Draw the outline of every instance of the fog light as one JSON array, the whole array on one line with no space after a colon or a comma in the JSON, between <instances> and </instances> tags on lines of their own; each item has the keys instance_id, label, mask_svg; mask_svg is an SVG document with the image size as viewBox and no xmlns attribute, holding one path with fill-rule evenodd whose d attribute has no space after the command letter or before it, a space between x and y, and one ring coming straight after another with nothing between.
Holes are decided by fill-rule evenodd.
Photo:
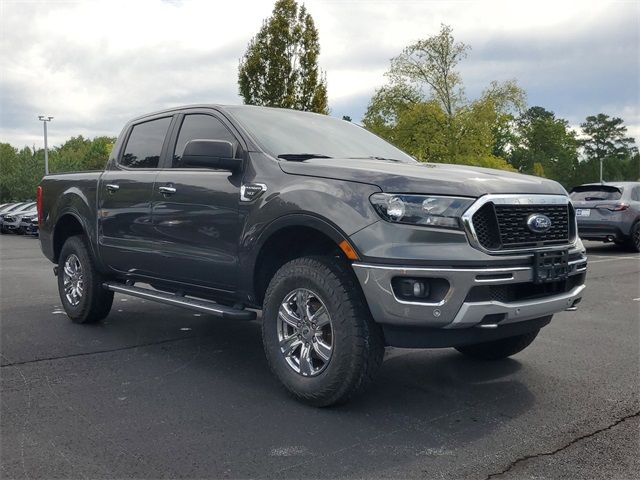
<instances>
[{"instance_id":1,"label":"fog light","mask_svg":"<svg viewBox=\"0 0 640 480\"><path fill-rule=\"evenodd\" d=\"M407 299L417 299L424 298L429 296L429 285L427 281L419 279L402 278L398 280L397 289L400 297Z\"/></svg>"},{"instance_id":2,"label":"fog light","mask_svg":"<svg viewBox=\"0 0 640 480\"><path fill-rule=\"evenodd\" d=\"M417 278L413 277L394 277L391 281L391 285L394 293L397 299L409 302L430 303L437 303L442 301L446 298L447 292L451 289L447 279L426 277Z\"/></svg>"}]
</instances>

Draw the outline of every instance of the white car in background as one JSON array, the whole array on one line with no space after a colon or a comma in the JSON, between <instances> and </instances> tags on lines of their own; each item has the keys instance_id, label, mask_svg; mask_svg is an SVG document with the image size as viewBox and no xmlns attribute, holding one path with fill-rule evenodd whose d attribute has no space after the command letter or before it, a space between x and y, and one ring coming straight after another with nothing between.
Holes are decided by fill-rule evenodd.
<instances>
[{"instance_id":1,"label":"white car in background","mask_svg":"<svg viewBox=\"0 0 640 480\"><path fill-rule=\"evenodd\" d=\"M22 216L26 214L30 214L36 212L35 207L35 202L28 202L19 207L9 211L0 215L1 220L0 231L2 234L11 233L18 233L19 224Z\"/></svg>"}]
</instances>

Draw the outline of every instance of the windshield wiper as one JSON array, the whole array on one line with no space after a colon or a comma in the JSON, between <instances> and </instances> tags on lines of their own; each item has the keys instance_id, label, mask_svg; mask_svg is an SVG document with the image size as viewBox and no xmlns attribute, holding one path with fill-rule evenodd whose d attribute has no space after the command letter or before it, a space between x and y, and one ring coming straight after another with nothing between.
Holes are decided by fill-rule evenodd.
<instances>
[{"instance_id":1,"label":"windshield wiper","mask_svg":"<svg viewBox=\"0 0 640 480\"><path fill-rule=\"evenodd\" d=\"M366 157L350 157L348 158L355 159L366 159L379 160L396 162L401 163L405 163L400 160L396 159L383 157L379 156L368 156Z\"/></svg>"},{"instance_id":2,"label":"windshield wiper","mask_svg":"<svg viewBox=\"0 0 640 480\"><path fill-rule=\"evenodd\" d=\"M328 159L333 157L322 154L306 153L293 153L289 154L281 154L277 157L285 160L292 161L302 161L315 158L323 158Z\"/></svg>"}]
</instances>

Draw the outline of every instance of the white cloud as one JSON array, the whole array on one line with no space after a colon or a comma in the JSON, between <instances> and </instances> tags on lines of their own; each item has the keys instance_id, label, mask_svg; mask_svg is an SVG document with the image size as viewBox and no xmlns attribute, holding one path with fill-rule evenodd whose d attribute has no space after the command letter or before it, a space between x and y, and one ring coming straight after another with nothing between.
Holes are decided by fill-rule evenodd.
<instances>
[{"instance_id":1,"label":"white cloud","mask_svg":"<svg viewBox=\"0 0 640 480\"><path fill-rule=\"evenodd\" d=\"M56 116L50 127L53 145L73 135L117 134L123 123L132 116L172 105L201 102L237 103L237 66L246 44L272 10L272 0L223 2L200 1L164 2L159 0L62 2L22 2L3 0L1 7L0 80L0 140L17 144L42 144L38 114L47 113ZM371 95L385 80L383 75L391 58L410 42L437 33L441 22L452 25L456 38L474 47L469 58L461 68L469 94L476 94L492 79L517 78L530 94L530 102L543 105L576 124L587 115L600 111L624 117L637 135L640 122L638 107L638 4L634 2L519 2L315 1L305 2L321 34L321 67L327 72L330 106L335 115L349 114L356 119L361 116Z\"/></svg>"}]
</instances>

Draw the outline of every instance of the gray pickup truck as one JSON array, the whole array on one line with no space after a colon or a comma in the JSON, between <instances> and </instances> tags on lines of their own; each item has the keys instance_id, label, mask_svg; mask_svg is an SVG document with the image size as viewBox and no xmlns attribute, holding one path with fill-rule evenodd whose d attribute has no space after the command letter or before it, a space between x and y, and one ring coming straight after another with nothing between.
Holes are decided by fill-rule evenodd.
<instances>
[{"instance_id":1,"label":"gray pickup truck","mask_svg":"<svg viewBox=\"0 0 640 480\"><path fill-rule=\"evenodd\" d=\"M54 264L62 305L74 323L98 322L109 314L115 292L188 308L233 321L254 320L261 309L264 350L273 374L297 399L319 407L345 402L371 382L383 359L385 346L417 348L454 347L465 355L484 360L505 358L526 348L557 311L575 310L583 292L587 262L585 250L577 234L575 212L565 190L557 182L509 172L455 165L421 163L353 123L317 114L264 107L197 105L158 112L132 120L123 128L104 171L45 176L37 192L41 249Z\"/></svg>"}]
</instances>

